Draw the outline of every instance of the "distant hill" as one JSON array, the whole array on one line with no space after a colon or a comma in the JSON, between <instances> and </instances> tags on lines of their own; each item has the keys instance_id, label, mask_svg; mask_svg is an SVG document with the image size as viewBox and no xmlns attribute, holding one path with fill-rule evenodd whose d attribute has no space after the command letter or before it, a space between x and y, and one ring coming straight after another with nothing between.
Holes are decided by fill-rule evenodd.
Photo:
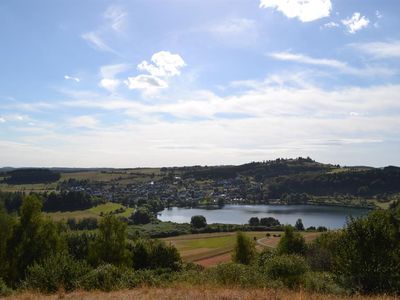
<instances>
[{"instance_id":1,"label":"distant hill","mask_svg":"<svg viewBox=\"0 0 400 300\"><path fill-rule=\"evenodd\" d=\"M48 183L58 181L61 177L60 173L52 171L48 169L37 169L31 168L33 169L17 169L6 172L3 181L8 184L27 184Z\"/></svg>"}]
</instances>

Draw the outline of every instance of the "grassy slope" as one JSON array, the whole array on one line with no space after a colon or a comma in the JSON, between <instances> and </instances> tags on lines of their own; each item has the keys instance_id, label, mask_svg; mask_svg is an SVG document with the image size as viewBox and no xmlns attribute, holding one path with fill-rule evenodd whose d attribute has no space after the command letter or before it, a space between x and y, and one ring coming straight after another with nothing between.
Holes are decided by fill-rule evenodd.
<instances>
[{"instance_id":1,"label":"grassy slope","mask_svg":"<svg viewBox=\"0 0 400 300\"><path fill-rule=\"evenodd\" d=\"M120 208L124 208L124 206L120 204L108 202L86 210L81 210L69 212L58 212L46 213L46 215L56 221L62 220L66 220L69 218L81 219L91 217L100 218L101 213L106 214L116 210ZM129 217L133 212L133 208L126 208L125 212L118 214L115 216L125 217Z\"/></svg>"},{"instance_id":2,"label":"grassy slope","mask_svg":"<svg viewBox=\"0 0 400 300\"><path fill-rule=\"evenodd\" d=\"M47 299L45 300L68 299L95 300L100 299L115 299L128 300L132 299L147 300L158 299L162 300L171 299L183 300L204 299L210 300L223 299L234 299L238 300L259 299L301 300L315 300L319 299L338 300L344 299L353 300L394 300L399 298L387 296L363 296L357 295L349 297L343 296L326 295L318 294L312 294L302 291L289 291L282 289L251 289L227 288L200 286L174 286L166 288L151 288L145 287L128 290L117 291L108 293L104 292L84 292L80 291L69 294L60 293L53 295L47 295L31 293L25 293L11 296L5 299L30 300Z\"/></svg>"}]
</instances>

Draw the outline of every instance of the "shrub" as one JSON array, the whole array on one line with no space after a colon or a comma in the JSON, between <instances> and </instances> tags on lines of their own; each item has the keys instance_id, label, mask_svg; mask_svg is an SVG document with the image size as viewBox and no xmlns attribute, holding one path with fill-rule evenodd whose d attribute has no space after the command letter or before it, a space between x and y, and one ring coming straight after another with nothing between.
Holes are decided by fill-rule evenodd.
<instances>
[{"instance_id":1,"label":"shrub","mask_svg":"<svg viewBox=\"0 0 400 300\"><path fill-rule=\"evenodd\" d=\"M338 240L341 234L340 232L330 232L322 234L315 239L312 244L308 245L305 257L312 270L317 271L332 271L333 267L333 255L337 250Z\"/></svg>"},{"instance_id":2,"label":"shrub","mask_svg":"<svg viewBox=\"0 0 400 300\"><path fill-rule=\"evenodd\" d=\"M266 281L263 277L261 273L255 268L251 266L247 266L242 264L230 263L225 264L221 264L215 267L211 268L207 270L204 275L207 281L214 284L219 285L230 286L251 287L256 286L263 287L266 285Z\"/></svg>"},{"instance_id":3,"label":"shrub","mask_svg":"<svg viewBox=\"0 0 400 300\"><path fill-rule=\"evenodd\" d=\"M308 266L304 258L300 256L294 255L282 255L278 256L274 256L269 259L264 266L264 271L267 276L268 277L274 280L279 280L283 282L287 287L291 288L296 287L301 283L303 275L309 270Z\"/></svg>"},{"instance_id":4,"label":"shrub","mask_svg":"<svg viewBox=\"0 0 400 300\"><path fill-rule=\"evenodd\" d=\"M266 248L268 247L264 248L262 252L258 255L257 260L257 264L259 268L263 269L266 264L275 256L277 255L276 251L270 248Z\"/></svg>"},{"instance_id":5,"label":"shrub","mask_svg":"<svg viewBox=\"0 0 400 300\"><path fill-rule=\"evenodd\" d=\"M52 256L39 263L36 263L29 267L28 267L26 280L23 284L26 288L41 291L39 292L50 293L55 292L61 288L67 291L71 291L79 287L79 279L91 270L90 266L84 261L75 260L70 256L66 254L57 254L59 255Z\"/></svg>"},{"instance_id":6,"label":"shrub","mask_svg":"<svg viewBox=\"0 0 400 300\"><path fill-rule=\"evenodd\" d=\"M5 297L11 295L12 291L11 289L7 287L7 286L3 280L4 279L0 278L0 297Z\"/></svg>"},{"instance_id":7,"label":"shrub","mask_svg":"<svg viewBox=\"0 0 400 300\"><path fill-rule=\"evenodd\" d=\"M400 221L389 211L373 211L367 217L356 219L350 219L345 230L338 240L338 245L334 257L334 271L339 277L343 279L343 284L365 293L376 293L385 292L400 293Z\"/></svg>"},{"instance_id":8,"label":"shrub","mask_svg":"<svg viewBox=\"0 0 400 300\"><path fill-rule=\"evenodd\" d=\"M165 242L158 240L154 240L138 239L134 244L129 246L132 255L133 265L134 269L159 269L157 268L174 270L175 271L181 269L182 262L179 253L176 248L172 245L166 245Z\"/></svg>"},{"instance_id":9,"label":"shrub","mask_svg":"<svg viewBox=\"0 0 400 300\"><path fill-rule=\"evenodd\" d=\"M109 291L121 289L127 289L132 288L137 286L139 282L138 278L133 271L123 267L119 267L109 264L104 265L100 265L95 269L91 271L81 278L80 285L83 289L88 290L96 290Z\"/></svg>"},{"instance_id":10,"label":"shrub","mask_svg":"<svg viewBox=\"0 0 400 300\"><path fill-rule=\"evenodd\" d=\"M289 225L288 225L286 226L285 227L284 234L280 240L278 245L277 250L279 254L299 254L301 255L305 253L306 247L305 241L303 236L299 233L294 231L293 227Z\"/></svg>"},{"instance_id":11,"label":"shrub","mask_svg":"<svg viewBox=\"0 0 400 300\"><path fill-rule=\"evenodd\" d=\"M302 285L302 287L306 290L313 293L326 294L337 294L341 295L346 293L346 291L336 283L331 273L317 272L309 272L305 274Z\"/></svg>"}]
</instances>

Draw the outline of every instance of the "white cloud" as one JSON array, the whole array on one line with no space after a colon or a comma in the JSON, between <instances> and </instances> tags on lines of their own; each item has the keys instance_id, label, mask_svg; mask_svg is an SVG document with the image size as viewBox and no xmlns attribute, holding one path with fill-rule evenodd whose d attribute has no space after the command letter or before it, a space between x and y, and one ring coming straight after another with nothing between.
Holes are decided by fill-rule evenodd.
<instances>
[{"instance_id":1,"label":"white cloud","mask_svg":"<svg viewBox=\"0 0 400 300\"><path fill-rule=\"evenodd\" d=\"M272 8L277 10L283 13L286 17L291 18L297 18L303 22L308 22L317 20L321 18L328 17L332 9L332 4L330 0L260 0L260 8Z\"/></svg>"},{"instance_id":2,"label":"white cloud","mask_svg":"<svg viewBox=\"0 0 400 300\"><path fill-rule=\"evenodd\" d=\"M127 13L120 7L118 6L112 6L108 7L104 14L104 17L112 23L110 25L113 30L117 32L121 32L123 29L125 25Z\"/></svg>"},{"instance_id":3,"label":"white cloud","mask_svg":"<svg viewBox=\"0 0 400 300\"><path fill-rule=\"evenodd\" d=\"M149 72L151 75L160 77L169 76L173 76L180 75L180 69L186 65L182 57L178 54L173 54L168 51L161 51L152 55L151 60L152 63L148 63L147 61L143 61L138 65L138 69L140 70Z\"/></svg>"},{"instance_id":4,"label":"white cloud","mask_svg":"<svg viewBox=\"0 0 400 300\"><path fill-rule=\"evenodd\" d=\"M113 78L117 75L122 72L124 72L130 68L130 66L126 64L114 64L112 65L106 65L101 67L100 70L100 75L104 78Z\"/></svg>"},{"instance_id":5,"label":"white cloud","mask_svg":"<svg viewBox=\"0 0 400 300\"><path fill-rule=\"evenodd\" d=\"M67 75L66 76L65 74L64 79L68 80L72 80L78 83L80 82L80 78Z\"/></svg>"},{"instance_id":6,"label":"white cloud","mask_svg":"<svg viewBox=\"0 0 400 300\"><path fill-rule=\"evenodd\" d=\"M358 12L355 12L350 18L344 19L341 21L342 23L346 28L349 33L353 34L362 29L367 27L370 22L370 21L367 17L363 16Z\"/></svg>"},{"instance_id":7,"label":"white cloud","mask_svg":"<svg viewBox=\"0 0 400 300\"><path fill-rule=\"evenodd\" d=\"M167 79L170 77L177 76L181 74L181 68L187 65L179 54L173 54L167 51L161 51L152 55L151 59L151 63L146 61L142 61L138 66L138 70L147 72L151 75L143 74L134 77L130 77L124 82L128 87L130 89L139 89L143 91L147 95L151 94L155 94L157 90L168 87Z\"/></svg>"},{"instance_id":8,"label":"white cloud","mask_svg":"<svg viewBox=\"0 0 400 300\"><path fill-rule=\"evenodd\" d=\"M62 103L62 107L89 108L101 109L117 117L118 121L107 126L92 122L90 131L85 130L61 133L57 131L50 135L25 137L31 146L41 146L49 151L30 151L21 145L11 149L3 147L0 163L25 161L28 157L36 162L46 155L45 164L88 166L98 166L105 162L110 166L151 166L237 163L281 157L309 156L331 162L337 161L337 153L341 152L340 163L355 163L361 160L369 164L384 165L387 161L398 162L398 129L400 125L398 96L400 92L400 85L385 85L369 87L322 88L310 84L300 87L288 81L291 77L284 74L281 79L277 78L254 81L239 92L226 90L223 96L219 96L210 91L192 91L156 105L152 102L142 102L113 96L101 97L81 95ZM385 147L385 156L378 156L378 148ZM237 116L229 119L220 117L221 114ZM81 128L85 120L78 120L77 126ZM165 115L171 116L172 121L165 119ZM283 82L275 86L272 81Z\"/></svg>"},{"instance_id":9,"label":"white cloud","mask_svg":"<svg viewBox=\"0 0 400 300\"><path fill-rule=\"evenodd\" d=\"M83 34L81 36L91 47L97 50L109 52L119 55L119 53L110 46L105 40L109 41L111 38L115 37L116 33L122 33L125 26L126 20L127 15L121 7L112 5L107 8L103 15L103 17L105 20L96 30L90 31Z\"/></svg>"},{"instance_id":10,"label":"white cloud","mask_svg":"<svg viewBox=\"0 0 400 300\"><path fill-rule=\"evenodd\" d=\"M150 90L162 88L167 88L168 86L167 82L155 76L149 75L139 75L135 77L130 77L125 81L124 82L128 87L130 89L139 89Z\"/></svg>"},{"instance_id":11,"label":"white cloud","mask_svg":"<svg viewBox=\"0 0 400 300\"><path fill-rule=\"evenodd\" d=\"M104 78L100 81L99 85L105 89L109 90L110 91L115 91L118 86L120 85L120 81L117 79Z\"/></svg>"},{"instance_id":12,"label":"white cloud","mask_svg":"<svg viewBox=\"0 0 400 300\"><path fill-rule=\"evenodd\" d=\"M69 119L69 125L73 127L80 128L95 128L98 123L98 120L95 118L91 116L85 115L81 116L80 116Z\"/></svg>"},{"instance_id":13,"label":"white cloud","mask_svg":"<svg viewBox=\"0 0 400 300\"><path fill-rule=\"evenodd\" d=\"M94 32L88 32L81 35L82 38L89 43L89 45L98 50L105 51L109 52L116 53L116 51L106 44L102 38L99 32L92 31Z\"/></svg>"},{"instance_id":14,"label":"white cloud","mask_svg":"<svg viewBox=\"0 0 400 300\"><path fill-rule=\"evenodd\" d=\"M323 26L323 27L328 28L335 28L340 27L340 24L339 24L335 22L331 21L332 22L325 23Z\"/></svg>"},{"instance_id":15,"label":"white cloud","mask_svg":"<svg viewBox=\"0 0 400 300\"><path fill-rule=\"evenodd\" d=\"M316 65L326 66L341 69L343 69L347 68L347 64L343 62L336 60L330 59L326 59L314 58L301 54L296 54L288 52L278 52L274 53L270 53L269 56L279 60L290 61L307 64Z\"/></svg>"},{"instance_id":16,"label":"white cloud","mask_svg":"<svg viewBox=\"0 0 400 300\"><path fill-rule=\"evenodd\" d=\"M306 55L287 52L277 52L268 54L272 58L284 61L290 61L298 63L334 68L344 73L350 74L358 76L391 76L397 73L395 70L382 67L366 66L361 68L357 68L350 66L345 62L340 61L332 59L320 58L314 58Z\"/></svg>"},{"instance_id":17,"label":"white cloud","mask_svg":"<svg viewBox=\"0 0 400 300\"><path fill-rule=\"evenodd\" d=\"M1 117L0 118L0 123L5 123L6 122L5 118Z\"/></svg>"},{"instance_id":18,"label":"white cloud","mask_svg":"<svg viewBox=\"0 0 400 300\"><path fill-rule=\"evenodd\" d=\"M372 57L381 59L384 58L400 58L400 40L394 40L396 41L382 42L375 42L365 43L351 44L352 47L360 51L372 56Z\"/></svg>"},{"instance_id":19,"label":"white cloud","mask_svg":"<svg viewBox=\"0 0 400 300\"><path fill-rule=\"evenodd\" d=\"M99 83L99 87L100 86L110 91L110 92L114 92L120 84L121 82L120 80L115 78L118 74L125 71L129 69L130 66L126 64L115 64L113 65L106 65L101 67L100 70L100 75L102 78Z\"/></svg>"}]
</instances>

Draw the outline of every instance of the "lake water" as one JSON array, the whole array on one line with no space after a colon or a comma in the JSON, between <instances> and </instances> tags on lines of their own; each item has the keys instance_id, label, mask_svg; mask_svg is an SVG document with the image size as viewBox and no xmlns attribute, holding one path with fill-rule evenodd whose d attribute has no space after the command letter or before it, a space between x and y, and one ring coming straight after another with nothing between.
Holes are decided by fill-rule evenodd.
<instances>
[{"instance_id":1,"label":"lake water","mask_svg":"<svg viewBox=\"0 0 400 300\"><path fill-rule=\"evenodd\" d=\"M336 229L341 228L346 224L346 220L348 216L358 217L367 214L369 210L363 209L329 206L303 205L226 205L221 209L180 208L175 207L166 209L159 214L158 218L162 221L170 221L178 223L190 223L191 217L195 215L204 215L208 224L215 223L238 224L246 224L251 217L273 217L279 220L283 224L289 224L294 225L297 219L301 218L305 227L314 226L324 226L331 229Z\"/></svg>"}]
</instances>

